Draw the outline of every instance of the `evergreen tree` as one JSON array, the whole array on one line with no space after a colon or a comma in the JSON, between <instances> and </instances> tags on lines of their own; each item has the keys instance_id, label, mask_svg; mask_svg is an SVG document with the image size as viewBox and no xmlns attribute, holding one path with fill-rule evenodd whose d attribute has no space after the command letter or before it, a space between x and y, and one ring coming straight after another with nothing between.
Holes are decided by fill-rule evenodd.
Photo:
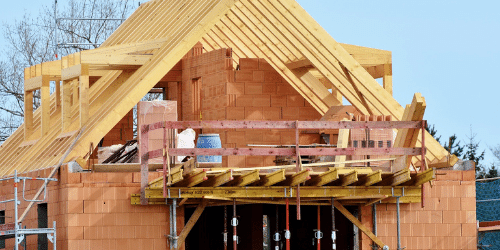
<instances>
[{"instance_id":1,"label":"evergreen tree","mask_svg":"<svg viewBox=\"0 0 500 250\"><path fill-rule=\"evenodd\" d=\"M469 141L465 146L466 151L464 155L464 159L474 161L475 163L476 176L478 176L485 171L483 166L480 164L483 159L484 161L485 154L485 150L480 153L479 152L479 142L477 142L475 138L476 136L477 135L473 133L471 126L470 131L470 136L466 136L469 140Z\"/></svg>"},{"instance_id":2,"label":"evergreen tree","mask_svg":"<svg viewBox=\"0 0 500 250\"><path fill-rule=\"evenodd\" d=\"M492 178L499 177L498 172L494 163L493 162L491 166L488 171L488 172L485 177L488 178Z\"/></svg>"},{"instance_id":3,"label":"evergreen tree","mask_svg":"<svg viewBox=\"0 0 500 250\"><path fill-rule=\"evenodd\" d=\"M461 157L463 153L465 146L461 146L460 143L460 141L457 141L457 137L454 133L453 135L449 137L449 142L444 144L444 148L449 152L452 154L456 155L457 157Z\"/></svg>"},{"instance_id":4,"label":"evergreen tree","mask_svg":"<svg viewBox=\"0 0 500 250\"><path fill-rule=\"evenodd\" d=\"M440 143L440 140L441 136L437 136L437 131L434 124L432 125L428 125L430 124L426 123L426 129L429 133L431 135Z\"/></svg>"}]
</instances>

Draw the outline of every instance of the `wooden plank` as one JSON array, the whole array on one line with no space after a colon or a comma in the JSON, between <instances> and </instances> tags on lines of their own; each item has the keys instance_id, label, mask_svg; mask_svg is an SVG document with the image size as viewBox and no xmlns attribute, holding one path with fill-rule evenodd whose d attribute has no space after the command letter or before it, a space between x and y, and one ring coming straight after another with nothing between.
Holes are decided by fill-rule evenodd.
<instances>
[{"instance_id":1,"label":"wooden plank","mask_svg":"<svg viewBox=\"0 0 500 250\"><path fill-rule=\"evenodd\" d=\"M366 235L376 244L381 248L384 248L386 245L366 227L354 216L339 202L338 201L334 201L334 206L348 219L355 225Z\"/></svg>"},{"instance_id":2,"label":"wooden plank","mask_svg":"<svg viewBox=\"0 0 500 250\"><path fill-rule=\"evenodd\" d=\"M286 65L289 69L293 70L298 68L309 67L307 68L313 67L311 62L307 59L303 58L295 61L287 62Z\"/></svg>"},{"instance_id":3,"label":"wooden plank","mask_svg":"<svg viewBox=\"0 0 500 250\"><path fill-rule=\"evenodd\" d=\"M388 196L385 195L379 198L374 198L372 199L363 206L370 206L374 204L382 201L388 197Z\"/></svg>"},{"instance_id":4,"label":"wooden plank","mask_svg":"<svg viewBox=\"0 0 500 250\"><path fill-rule=\"evenodd\" d=\"M202 183L201 186L206 187L215 187L223 185L228 182L234 180L233 173L233 171L229 170L228 170L224 172L208 178L208 180Z\"/></svg>"},{"instance_id":5,"label":"wooden plank","mask_svg":"<svg viewBox=\"0 0 500 250\"><path fill-rule=\"evenodd\" d=\"M42 83L40 92L41 110L41 136L45 136L49 131L50 129L50 82L48 78L49 77L46 77L42 79Z\"/></svg>"},{"instance_id":6,"label":"wooden plank","mask_svg":"<svg viewBox=\"0 0 500 250\"><path fill-rule=\"evenodd\" d=\"M390 51L372 48L354 45L349 44L339 43L354 59L364 67L369 66L389 64L392 64L392 52Z\"/></svg>"},{"instance_id":7,"label":"wooden plank","mask_svg":"<svg viewBox=\"0 0 500 250\"><path fill-rule=\"evenodd\" d=\"M242 187L234 186L223 186L221 187L169 187L170 191L170 198L202 198L206 196L212 196L230 198L260 198L264 197L273 198L282 198L287 197L292 198L296 198L296 187L278 186L271 186L267 187L257 186L246 186ZM351 186L348 188L340 186L323 186L319 187L307 186L300 186L300 196L303 198L317 198L340 197L362 197L378 195L397 196L403 196L403 186L398 186L393 187L389 186ZM409 186L404 188L404 195L408 197L416 197L420 200L421 191L420 187ZM149 198L164 198L162 189L146 189L146 195ZM285 187L287 190L285 195ZM290 187L292 191L290 194Z\"/></svg>"},{"instance_id":8,"label":"wooden plank","mask_svg":"<svg viewBox=\"0 0 500 250\"><path fill-rule=\"evenodd\" d=\"M384 64L384 71L383 82L383 86L386 91L392 95L393 95L393 91L392 74L392 64Z\"/></svg>"},{"instance_id":9,"label":"wooden plank","mask_svg":"<svg viewBox=\"0 0 500 250\"><path fill-rule=\"evenodd\" d=\"M62 97L61 95L62 103L62 115L61 120L62 132L67 132L69 127L70 127L72 121L72 117L71 110L72 106L71 102L72 98L72 93L71 82L73 81L63 81L62 86Z\"/></svg>"},{"instance_id":10,"label":"wooden plank","mask_svg":"<svg viewBox=\"0 0 500 250\"><path fill-rule=\"evenodd\" d=\"M382 172L383 171L379 170L362 177L357 185L364 186L369 186L373 185L382 181Z\"/></svg>"},{"instance_id":11,"label":"wooden plank","mask_svg":"<svg viewBox=\"0 0 500 250\"><path fill-rule=\"evenodd\" d=\"M192 187L197 185L208 179L207 176L206 172L201 170L199 170L192 173L188 176L187 177L185 176L183 180L177 183L173 184L173 186L180 187Z\"/></svg>"},{"instance_id":12,"label":"wooden plank","mask_svg":"<svg viewBox=\"0 0 500 250\"><path fill-rule=\"evenodd\" d=\"M89 76L87 75L83 75L79 76L79 92L80 96L79 98L80 104L79 102L80 112L80 127L84 126L88 120L90 115L90 111L89 90Z\"/></svg>"},{"instance_id":13,"label":"wooden plank","mask_svg":"<svg viewBox=\"0 0 500 250\"><path fill-rule=\"evenodd\" d=\"M338 170L335 168L314 177L306 183L309 186L322 186L330 183L339 179L339 177Z\"/></svg>"},{"instance_id":14,"label":"wooden plank","mask_svg":"<svg viewBox=\"0 0 500 250\"><path fill-rule=\"evenodd\" d=\"M104 53L106 54L98 53L83 53L82 56L82 63L90 65L90 67L95 68L99 66L122 66L120 65L129 66L141 66L150 60L152 55L134 55L114 53Z\"/></svg>"},{"instance_id":15,"label":"wooden plank","mask_svg":"<svg viewBox=\"0 0 500 250\"><path fill-rule=\"evenodd\" d=\"M205 208L208 203L208 199L203 199L194 212L191 216L187 223L185 225L178 237L177 242L177 249L181 249L185 240L189 233L196 223L199 218L203 212Z\"/></svg>"},{"instance_id":16,"label":"wooden plank","mask_svg":"<svg viewBox=\"0 0 500 250\"><path fill-rule=\"evenodd\" d=\"M63 81L72 80L77 78L80 76L85 75L89 76L90 74L89 69L89 65L87 64L78 64L67 68L63 68L61 71L61 78Z\"/></svg>"},{"instance_id":17,"label":"wooden plank","mask_svg":"<svg viewBox=\"0 0 500 250\"><path fill-rule=\"evenodd\" d=\"M407 168L395 173L391 176L390 177L385 179L377 185L386 186L397 186L410 180L411 180L410 174L410 170Z\"/></svg>"},{"instance_id":18,"label":"wooden plank","mask_svg":"<svg viewBox=\"0 0 500 250\"><path fill-rule=\"evenodd\" d=\"M423 172L418 173L416 176L412 177L410 181L403 184L403 185L412 186L418 186L423 185L423 184L433 180L436 178L435 171L433 168L430 168Z\"/></svg>"},{"instance_id":19,"label":"wooden plank","mask_svg":"<svg viewBox=\"0 0 500 250\"><path fill-rule=\"evenodd\" d=\"M352 184L358 181L358 174L357 170L352 170L349 173L341 175L339 179L335 184L337 184L344 187Z\"/></svg>"},{"instance_id":20,"label":"wooden plank","mask_svg":"<svg viewBox=\"0 0 500 250\"><path fill-rule=\"evenodd\" d=\"M34 131L33 126L33 92L31 91L27 91L29 92L24 92L24 140L29 140L29 139L33 132Z\"/></svg>"},{"instance_id":21,"label":"wooden plank","mask_svg":"<svg viewBox=\"0 0 500 250\"><path fill-rule=\"evenodd\" d=\"M266 175L262 177L261 177L260 181L255 184L257 186L271 186L282 181L286 180L285 173L285 169L281 169L276 171L275 171Z\"/></svg>"},{"instance_id":22,"label":"wooden plank","mask_svg":"<svg viewBox=\"0 0 500 250\"><path fill-rule=\"evenodd\" d=\"M259 172L261 172L257 169L250 172L237 177L232 181L229 182L224 185L229 186L234 186L243 187L254 183L260 180Z\"/></svg>"},{"instance_id":23,"label":"wooden plank","mask_svg":"<svg viewBox=\"0 0 500 250\"><path fill-rule=\"evenodd\" d=\"M311 169L305 169L301 171L290 176L287 176L286 180L279 184L282 186L295 186L306 181L311 179L310 175L311 171Z\"/></svg>"},{"instance_id":24,"label":"wooden plank","mask_svg":"<svg viewBox=\"0 0 500 250\"><path fill-rule=\"evenodd\" d=\"M349 129L340 129L339 131L337 144L337 148L346 148L348 147L350 131ZM346 161L346 156L344 155L340 155L335 157L335 162L341 162ZM345 167L345 164L340 163L340 164L336 165L339 167ZM341 121L348 121L348 119L344 119Z\"/></svg>"},{"instance_id":25,"label":"wooden plank","mask_svg":"<svg viewBox=\"0 0 500 250\"><path fill-rule=\"evenodd\" d=\"M24 81L24 91L31 91L36 90L41 88L44 82L48 82L50 81L50 77L41 75L33 78L28 79Z\"/></svg>"}]
</instances>

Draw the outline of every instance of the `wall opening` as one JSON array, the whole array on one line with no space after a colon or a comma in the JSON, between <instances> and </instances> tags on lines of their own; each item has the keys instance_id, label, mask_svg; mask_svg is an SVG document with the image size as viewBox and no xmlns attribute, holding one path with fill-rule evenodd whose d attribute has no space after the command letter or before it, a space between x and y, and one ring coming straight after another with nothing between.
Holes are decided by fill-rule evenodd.
<instances>
[{"instance_id":1,"label":"wall opening","mask_svg":"<svg viewBox=\"0 0 500 250\"><path fill-rule=\"evenodd\" d=\"M252 205L237 205L238 222L237 233L239 240L238 250L258 250L275 249L276 243L273 239L276 229L276 221L278 224L278 231L281 236L280 249L285 249L285 242L284 233L286 219L285 215L286 209L284 205L278 205L278 220L276 220L276 205L260 204ZM186 250L191 249L203 250L216 249L223 249L224 213L224 206L207 207L186 239ZM290 206L290 216L291 250L305 250L316 249L316 245L313 245L314 231L317 227L317 206L301 206L302 221L296 221L296 206ZM358 234L354 225L337 210L335 210L337 237L337 249L355 250L359 249ZM331 230L331 206L322 206L320 210L321 214L321 229L323 236L321 243L321 249L332 249ZM227 208L228 249L232 250L233 229L231 225L232 214L232 208L230 204ZM196 208L185 208L185 222L187 222ZM345 206L348 210L356 216L357 212L357 206Z\"/></svg>"},{"instance_id":2,"label":"wall opening","mask_svg":"<svg viewBox=\"0 0 500 250\"><path fill-rule=\"evenodd\" d=\"M37 205L38 217L38 228L48 228L48 208L47 203L41 203ZM48 250L48 242L47 235L45 234L38 234L38 250Z\"/></svg>"}]
</instances>

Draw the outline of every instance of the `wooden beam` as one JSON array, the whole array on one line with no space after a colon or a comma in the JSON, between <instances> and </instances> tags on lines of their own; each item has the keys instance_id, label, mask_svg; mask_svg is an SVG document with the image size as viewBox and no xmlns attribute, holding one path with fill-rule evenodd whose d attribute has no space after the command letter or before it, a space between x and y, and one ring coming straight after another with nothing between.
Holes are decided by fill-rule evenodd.
<instances>
[{"instance_id":1,"label":"wooden beam","mask_svg":"<svg viewBox=\"0 0 500 250\"><path fill-rule=\"evenodd\" d=\"M349 129L340 129L339 131L337 144L337 148L346 148L348 147L350 131ZM342 162L346 161L346 155L337 155L339 156L335 156L335 162ZM345 167L345 164L341 163L340 163L336 166L341 167ZM348 119L342 119L342 121L348 121Z\"/></svg>"},{"instance_id":2,"label":"wooden beam","mask_svg":"<svg viewBox=\"0 0 500 250\"><path fill-rule=\"evenodd\" d=\"M166 188L171 190L171 198L202 198L209 194L212 196L230 198L260 198L264 197L273 198L281 198L285 197L284 188L288 188L286 196L289 196L289 187L293 190L290 198L296 197L296 187L278 186L271 186L267 187L257 186L246 186L242 187L232 186L223 186L215 188L211 187L177 187ZM403 186L398 186L394 187L388 186L351 186L348 188L340 186L323 186L319 187L311 186L300 186L300 196L304 198L346 197L362 197L378 195L399 196L403 196ZM421 195L421 187L409 186L411 187L404 187L404 195L410 197L416 197L420 199ZM146 196L150 198L164 198L162 189L146 189Z\"/></svg>"},{"instance_id":3,"label":"wooden beam","mask_svg":"<svg viewBox=\"0 0 500 250\"><path fill-rule=\"evenodd\" d=\"M271 186L282 181L286 180L285 173L285 169L281 169L276 171L275 171L266 175L262 177L261 177L260 181L255 184L257 186Z\"/></svg>"},{"instance_id":4,"label":"wooden beam","mask_svg":"<svg viewBox=\"0 0 500 250\"><path fill-rule=\"evenodd\" d=\"M177 249L181 249L185 240L189 233L196 223L198 219L199 219L205 208L208 203L208 199L203 199L201 203L199 204L194 212L191 216L189 220L186 224L181 232L178 237L177 244Z\"/></svg>"},{"instance_id":5,"label":"wooden beam","mask_svg":"<svg viewBox=\"0 0 500 250\"><path fill-rule=\"evenodd\" d=\"M402 120L405 121L418 121L423 120L424 115L426 107L425 99L421 95L420 93L415 93L411 104L405 108L405 111ZM394 147L416 147L419 136L421 129L399 129L395 140ZM412 156L408 156L407 166L408 168L411 161Z\"/></svg>"},{"instance_id":6,"label":"wooden beam","mask_svg":"<svg viewBox=\"0 0 500 250\"><path fill-rule=\"evenodd\" d=\"M308 186L322 186L330 183L339 179L339 177L338 170L335 168L321 174L314 177L312 177L311 181L310 179L307 183Z\"/></svg>"},{"instance_id":7,"label":"wooden beam","mask_svg":"<svg viewBox=\"0 0 500 250\"><path fill-rule=\"evenodd\" d=\"M366 227L354 216L339 202L338 201L334 201L334 206L348 219L355 225L366 235L376 244L381 248L382 248L386 245Z\"/></svg>"},{"instance_id":8,"label":"wooden beam","mask_svg":"<svg viewBox=\"0 0 500 250\"><path fill-rule=\"evenodd\" d=\"M392 52L390 51L372 48L354 45L349 44L339 43L354 59L364 67L369 66L388 64L392 64Z\"/></svg>"},{"instance_id":9,"label":"wooden beam","mask_svg":"<svg viewBox=\"0 0 500 250\"><path fill-rule=\"evenodd\" d=\"M280 186L295 186L306 181L311 179L310 174L311 170L309 169L306 169L287 177L287 179L281 183L280 182Z\"/></svg>"},{"instance_id":10,"label":"wooden beam","mask_svg":"<svg viewBox=\"0 0 500 250\"><path fill-rule=\"evenodd\" d=\"M44 82L50 82L50 78L49 76L45 76L41 75L43 76L39 76L25 80L24 83L24 90L27 91L31 91L39 89L43 86Z\"/></svg>"},{"instance_id":11,"label":"wooden beam","mask_svg":"<svg viewBox=\"0 0 500 250\"><path fill-rule=\"evenodd\" d=\"M383 171L379 170L377 171L376 171L363 177L361 177L361 179L357 184L357 185L362 186L369 186L373 185L382 181L382 172Z\"/></svg>"},{"instance_id":12,"label":"wooden beam","mask_svg":"<svg viewBox=\"0 0 500 250\"><path fill-rule=\"evenodd\" d=\"M188 175L181 181L175 184L173 184L173 186L192 187L197 185L208 179L205 171L201 170L197 170L199 171L195 171Z\"/></svg>"},{"instance_id":13,"label":"wooden beam","mask_svg":"<svg viewBox=\"0 0 500 250\"><path fill-rule=\"evenodd\" d=\"M409 182L403 184L403 185L408 186L418 186L423 185L423 184L433 180L436 178L435 171L433 168L430 168L423 172L418 173L417 175L412 178L411 179Z\"/></svg>"},{"instance_id":14,"label":"wooden beam","mask_svg":"<svg viewBox=\"0 0 500 250\"><path fill-rule=\"evenodd\" d=\"M233 172L234 171L228 170L224 172L208 178L208 180L202 183L201 186L206 187L215 187L220 186L230 181L234 180L233 175L232 177Z\"/></svg>"},{"instance_id":15,"label":"wooden beam","mask_svg":"<svg viewBox=\"0 0 500 250\"><path fill-rule=\"evenodd\" d=\"M305 59L301 59L294 61L293 61L286 63L286 65L289 69L293 70L298 68L309 67L307 68L313 67L311 62L307 59L303 58Z\"/></svg>"},{"instance_id":16,"label":"wooden beam","mask_svg":"<svg viewBox=\"0 0 500 250\"><path fill-rule=\"evenodd\" d=\"M373 198L368 202L363 206L370 206L376 203L380 202L388 197L387 195L383 195L382 197L378 198Z\"/></svg>"},{"instance_id":17,"label":"wooden beam","mask_svg":"<svg viewBox=\"0 0 500 250\"><path fill-rule=\"evenodd\" d=\"M399 156L395 158L395 159L381 165L380 164L379 168L390 170L386 172L397 172L408 167L407 161L408 163L408 157L406 156Z\"/></svg>"},{"instance_id":18,"label":"wooden beam","mask_svg":"<svg viewBox=\"0 0 500 250\"><path fill-rule=\"evenodd\" d=\"M358 174L357 170L350 170L352 171L348 173L340 176L340 179L335 183L337 184L344 187L352 184L358 181Z\"/></svg>"},{"instance_id":19,"label":"wooden beam","mask_svg":"<svg viewBox=\"0 0 500 250\"><path fill-rule=\"evenodd\" d=\"M89 75L83 75L79 76L79 98L80 106L79 104L80 110L80 128L81 126L82 128L89 118L90 114L89 113L90 108L89 93Z\"/></svg>"},{"instance_id":20,"label":"wooden beam","mask_svg":"<svg viewBox=\"0 0 500 250\"><path fill-rule=\"evenodd\" d=\"M72 80L77 78L80 76L85 75L89 76L90 74L89 69L89 65L87 64L79 64L72 66L61 70L61 78L63 81Z\"/></svg>"},{"instance_id":21,"label":"wooden beam","mask_svg":"<svg viewBox=\"0 0 500 250\"><path fill-rule=\"evenodd\" d=\"M410 173L410 171L407 167L406 169L400 170L401 171L394 173L391 177L384 179L381 183L380 181L379 185L384 186L397 186L410 180L411 180Z\"/></svg>"},{"instance_id":22,"label":"wooden beam","mask_svg":"<svg viewBox=\"0 0 500 250\"><path fill-rule=\"evenodd\" d=\"M112 53L103 54L99 53L82 53L82 63L91 65L92 68L96 68L96 66L118 66L122 65L127 66L140 66L149 61L152 55L135 55Z\"/></svg>"},{"instance_id":23,"label":"wooden beam","mask_svg":"<svg viewBox=\"0 0 500 250\"><path fill-rule=\"evenodd\" d=\"M383 86L386 91L392 95L393 95L393 91L392 74L392 64L384 64L384 71L383 82Z\"/></svg>"},{"instance_id":24,"label":"wooden beam","mask_svg":"<svg viewBox=\"0 0 500 250\"><path fill-rule=\"evenodd\" d=\"M241 187L249 185L256 182L260 180L259 171L258 169L250 172L237 177L232 181L227 183L226 186L236 186Z\"/></svg>"},{"instance_id":25,"label":"wooden beam","mask_svg":"<svg viewBox=\"0 0 500 250\"><path fill-rule=\"evenodd\" d=\"M69 127L70 127L72 120L72 115L71 111L72 105L72 84L72 80L67 80L69 81L63 81L62 86L62 97L61 95L62 103L62 115L61 120L62 132L67 132Z\"/></svg>"},{"instance_id":26,"label":"wooden beam","mask_svg":"<svg viewBox=\"0 0 500 250\"><path fill-rule=\"evenodd\" d=\"M34 131L33 124L33 92L31 91L25 91L24 94L24 140L28 140Z\"/></svg>"},{"instance_id":27,"label":"wooden beam","mask_svg":"<svg viewBox=\"0 0 500 250\"><path fill-rule=\"evenodd\" d=\"M50 130L50 81L49 77L43 77L42 75L42 83L40 92L41 108L41 136L43 136L47 134Z\"/></svg>"}]
</instances>

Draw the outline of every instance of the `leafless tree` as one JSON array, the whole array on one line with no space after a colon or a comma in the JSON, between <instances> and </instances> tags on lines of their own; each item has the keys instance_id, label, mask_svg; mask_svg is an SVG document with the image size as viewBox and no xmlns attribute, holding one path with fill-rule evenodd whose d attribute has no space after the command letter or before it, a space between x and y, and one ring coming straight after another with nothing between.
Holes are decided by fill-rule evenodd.
<instances>
[{"instance_id":1,"label":"leafless tree","mask_svg":"<svg viewBox=\"0 0 500 250\"><path fill-rule=\"evenodd\" d=\"M79 51L98 47L122 22L115 20L72 20L60 18L99 19L123 19L129 16L136 7L137 2L133 0L72 0L64 1L60 0L57 9L58 24L55 23L54 5L43 7L37 17L26 13L22 18L3 25L4 35L7 45L0 57L0 142L5 141L12 132L23 122L24 108L24 86L24 68L48 61L54 60L63 56ZM34 108L39 107L39 93L35 92L34 97ZM77 45L84 43L93 45ZM56 36L58 45L56 51ZM68 43L72 45L63 45Z\"/></svg>"}]
</instances>

